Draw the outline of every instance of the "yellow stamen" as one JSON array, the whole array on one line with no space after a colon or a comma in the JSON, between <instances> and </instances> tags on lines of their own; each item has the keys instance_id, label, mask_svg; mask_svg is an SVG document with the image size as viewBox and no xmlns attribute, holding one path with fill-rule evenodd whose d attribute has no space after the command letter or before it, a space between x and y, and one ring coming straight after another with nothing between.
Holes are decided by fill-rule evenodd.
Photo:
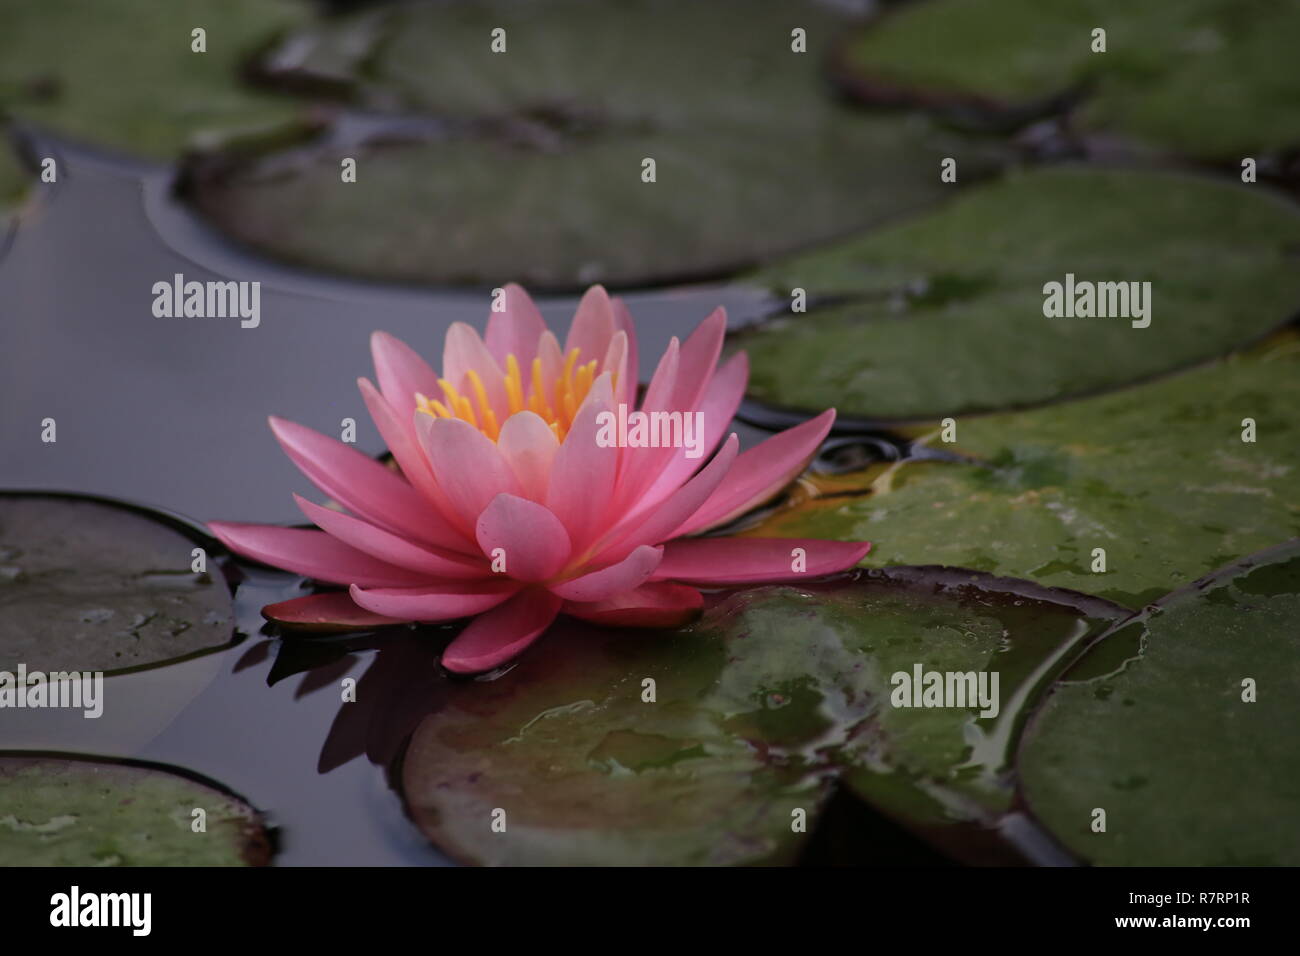
<instances>
[{"instance_id":1,"label":"yellow stamen","mask_svg":"<svg viewBox=\"0 0 1300 956\"><path fill-rule=\"evenodd\" d=\"M489 438L496 440L499 433L498 423L494 412L488 400L485 388L479 375L475 370L469 369L467 374L478 404L479 417L482 421L482 429Z\"/></svg>"},{"instance_id":2,"label":"yellow stamen","mask_svg":"<svg viewBox=\"0 0 1300 956\"><path fill-rule=\"evenodd\" d=\"M599 364L598 359L579 364L580 350L574 347L567 355L551 387L547 388L541 356L532 359L530 387L525 395L520 363L514 353L506 356L503 380L508 416L528 409L543 418L559 440L563 441L579 409L593 386ZM436 418L458 418L481 430L494 441L499 438L501 423L490 403L484 382L477 370L466 370L467 394L461 394L451 382L445 379L437 380L444 396L441 401L416 392L417 410Z\"/></svg>"},{"instance_id":3,"label":"yellow stamen","mask_svg":"<svg viewBox=\"0 0 1300 956\"><path fill-rule=\"evenodd\" d=\"M507 372L505 383L509 412L512 415L524 408L522 389L522 377L519 364L514 354L510 353L506 356Z\"/></svg>"}]
</instances>

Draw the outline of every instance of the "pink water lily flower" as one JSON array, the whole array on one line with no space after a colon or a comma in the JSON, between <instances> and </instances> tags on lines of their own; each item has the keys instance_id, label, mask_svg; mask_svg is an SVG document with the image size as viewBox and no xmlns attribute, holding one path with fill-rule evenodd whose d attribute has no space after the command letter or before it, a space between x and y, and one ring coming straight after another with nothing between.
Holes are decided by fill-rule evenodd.
<instances>
[{"instance_id":1,"label":"pink water lily flower","mask_svg":"<svg viewBox=\"0 0 1300 956\"><path fill-rule=\"evenodd\" d=\"M597 285L583 295L563 348L523 289L510 285L483 338L464 322L447 331L441 377L406 344L381 331L371 337L378 387L361 378L361 394L401 473L345 444L287 420L269 419L286 454L341 511L294 497L317 531L226 522L211 523L212 533L234 552L349 590L308 596L270 606L266 616L287 623L367 626L474 618L444 651L443 664L454 672L491 670L523 651L561 614L616 626L672 626L688 620L703 604L700 587L795 581L844 570L860 561L870 544L821 540L695 537L766 501L800 474L834 423L833 409L739 454L736 435L724 436L742 397L749 369L743 352L718 367L726 316L719 308L681 345L674 337L637 406L637 341L627 306ZM648 413L700 413L697 447L656 447L649 441L611 441L609 423L622 406Z\"/></svg>"}]
</instances>

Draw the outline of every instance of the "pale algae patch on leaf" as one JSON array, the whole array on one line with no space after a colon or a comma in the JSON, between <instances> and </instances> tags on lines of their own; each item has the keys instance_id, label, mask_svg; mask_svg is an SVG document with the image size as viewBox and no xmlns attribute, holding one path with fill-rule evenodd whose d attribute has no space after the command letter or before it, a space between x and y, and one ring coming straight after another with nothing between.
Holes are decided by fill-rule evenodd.
<instances>
[{"instance_id":1,"label":"pale algae patch on leaf","mask_svg":"<svg viewBox=\"0 0 1300 956\"><path fill-rule=\"evenodd\" d=\"M14 672L20 662L30 671L125 671L189 657L230 645L234 636L232 600L220 569L210 562L204 572L193 572L195 541L175 528L132 509L76 497L0 494L0 670Z\"/></svg>"},{"instance_id":2,"label":"pale algae patch on leaf","mask_svg":"<svg viewBox=\"0 0 1300 956\"><path fill-rule=\"evenodd\" d=\"M235 866L266 865L271 857L271 843L260 814L238 797L164 768L49 755L33 756L14 753L0 756L0 787L5 795L0 811L0 866Z\"/></svg>"},{"instance_id":3,"label":"pale algae patch on leaf","mask_svg":"<svg viewBox=\"0 0 1300 956\"><path fill-rule=\"evenodd\" d=\"M452 684L415 733L404 760L403 792L408 811L433 842L459 860L493 864L745 864L790 862L798 855L837 779L929 837L960 844L967 837L941 832L958 820L981 824L1006 809L1011 791L1001 772L1023 697L1080 638L1118 613L1108 604L1053 592L1022 593L1022 584L933 569L906 569L878 579L862 576L798 587L770 586L723 595L693 626L670 632L604 632L567 623L556 627L514 669L490 682ZM929 671L1001 671L999 709L981 719L979 703L938 709L892 707L893 675L919 664Z\"/></svg>"},{"instance_id":4,"label":"pale algae patch on leaf","mask_svg":"<svg viewBox=\"0 0 1300 956\"><path fill-rule=\"evenodd\" d=\"M1166 598L1100 640L1053 691L1027 728L1018 759L1024 795L1032 812L1071 850L1093 863L1107 865L1230 866L1294 866L1300 863L1300 752L1293 738L1300 714L1300 543L1295 540L1236 564Z\"/></svg>"},{"instance_id":5,"label":"pale algae patch on leaf","mask_svg":"<svg viewBox=\"0 0 1300 956\"><path fill-rule=\"evenodd\" d=\"M78 0L0 0L0 106L18 121L33 124L69 138L152 159L169 159L206 138L269 130L294 121L299 105L249 84L245 71L252 58L290 27L305 23L311 7L295 0L116 0L110 4ZM204 29L206 52L193 52L192 30Z\"/></svg>"},{"instance_id":6,"label":"pale algae patch on leaf","mask_svg":"<svg viewBox=\"0 0 1300 956\"><path fill-rule=\"evenodd\" d=\"M847 22L822 6L773 0L644 0L615 4L580 0L531 4L480 2L408 4L312 27L266 60L272 78L346 88L353 103L371 111L365 123L341 123L313 149L240 157L214 152L196 163L192 202L222 229L247 244L296 263L377 278L428 283L496 283L505 275L536 288L576 288L589 284L644 285L726 273L939 201L947 189L934 174L940 158L961 147L971 179L1000 165L1002 150L936 131L925 117L871 116L838 103L821 76L823 52ZM341 186L342 163L356 160L356 181ZM791 50L796 27L806 30L807 53ZM495 30L504 30L505 52L493 52Z\"/></svg>"},{"instance_id":7,"label":"pale algae patch on leaf","mask_svg":"<svg viewBox=\"0 0 1300 956\"><path fill-rule=\"evenodd\" d=\"M814 302L807 314L788 314L733 337L733 347L747 351L752 364L749 396L772 405L812 410L835 406L841 414L872 420L907 420L1031 405L1123 385L1223 354L1274 329L1300 311L1300 214L1267 190L1190 175L1062 167L1024 173L968 191L936 211L859 238L831 245L758 274L758 280L784 296L801 287ZM1046 316L1044 285L1065 282L1068 274L1081 282L1150 282L1146 319L1137 317L1136 299L1127 295L1131 316ZM816 297L846 297L848 301L817 307Z\"/></svg>"},{"instance_id":8,"label":"pale algae patch on leaf","mask_svg":"<svg viewBox=\"0 0 1300 956\"><path fill-rule=\"evenodd\" d=\"M931 444L969 456L969 461L908 461L889 468L853 497L817 499L777 513L745 534L872 540L868 566L933 563L982 570L1096 594L1134 609L1228 562L1300 533L1300 351L1294 335L1285 335L1274 346L1148 384L1076 402L1036 410L959 420L955 445ZM1095 549L1104 549L1104 572L1100 568Z\"/></svg>"},{"instance_id":9,"label":"pale algae patch on leaf","mask_svg":"<svg viewBox=\"0 0 1300 956\"><path fill-rule=\"evenodd\" d=\"M1253 150L1280 150L1300 143L1295 104L1300 97L1300 76L1294 68L1294 38L1300 34L1300 5L1262 0L1052 0L969 0L905 5L864 29L840 51L839 71L846 88L867 100L927 105L949 114L997 119L1000 113L1028 119L1075 101L1084 131L1119 133L1199 158L1236 161ZM1096 29L1105 30L1105 52L1094 52Z\"/></svg>"}]
</instances>

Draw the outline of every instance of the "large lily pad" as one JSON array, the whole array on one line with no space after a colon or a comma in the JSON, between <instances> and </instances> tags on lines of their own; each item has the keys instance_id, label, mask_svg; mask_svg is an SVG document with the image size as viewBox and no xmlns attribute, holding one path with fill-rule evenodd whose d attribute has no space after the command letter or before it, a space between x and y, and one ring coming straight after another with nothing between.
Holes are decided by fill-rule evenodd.
<instances>
[{"instance_id":1,"label":"large lily pad","mask_svg":"<svg viewBox=\"0 0 1300 956\"><path fill-rule=\"evenodd\" d=\"M1053 0L970 0L910 4L864 30L841 51L839 72L847 88L870 103L923 104L957 115L1027 120L1081 96L1080 119L1085 129L1121 132L1198 157L1236 160L1254 150L1274 150L1300 144L1294 105L1300 95L1300 77L1294 67L1294 37L1300 34L1300 8L1293 3L1243 2L1239 0ZM1107 30L1106 53L1092 53L1093 29Z\"/></svg>"},{"instance_id":2,"label":"large lily pad","mask_svg":"<svg viewBox=\"0 0 1300 956\"><path fill-rule=\"evenodd\" d=\"M20 662L31 672L129 670L191 656L228 645L233 639L232 602L225 581L213 562L203 574L191 571L194 539L140 511L93 500L58 496L0 494L0 669L13 673Z\"/></svg>"},{"instance_id":3,"label":"large lily pad","mask_svg":"<svg viewBox=\"0 0 1300 956\"><path fill-rule=\"evenodd\" d=\"M1295 810L1300 797L1300 752L1293 737L1300 718L1300 546L1300 539L1248 559L1166 598L1103 637L1053 691L1026 731L1019 758L1024 794L1033 812L1073 851L1095 863L1114 865L1297 865L1300 861L1300 825ZM1105 832L1093 831L1096 809L1105 811Z\"/></svg>"},{"instance_id":4,"label":"large lily pad","mask_svg":"<svg viewBox=\"0 0 1300 956\"><path fill-rule=\"evenodd\" d=\"M1028 173L971 191L934 213L779 265L758 277L784 294L799 286L813 296L849 297L849 301L783 317L736 337L751 358L750 396L773 405L819 410L831 406L862 419L908 419L1022 406L1121 385L1224 353L1280 324L1300 309L1300 215L1265 190L1184 175L1058 168ZM1046 317L1044 284L1065 281L1068 273L1081 282L1150 281L1150 325L1138 329L1125 317Z\"/></svg>"},{"instance_id":5,"label":"large lily pad","mask_svg":"<svg viewBox=\"0 0 1300 956\"><path fill-rule=\"evenodd\" d=\"M13 224L13 211L18 205L29 184L31 177L23 167L8 140L4 126L0 124L0 256L8 246L9 234Z\"/></svg>"},{"instance_id":6,"label":"large lily pad","mask_svg":"<svg viewBox=\"0 0 1300 956\"><path fill-rule=\"evenodd\" d=\"M0 785L6 795L0 815L0 866L232 866L265 865L271 857L271 843L260 815L240 798L197 780L159 767L95 761L89 759L13 754L0 756ZM204 811L202 832L195 832L196 808Z\"/></svg>"},{"instance_id":7,"label":"large lily pad","mask_svg":"<svg viewBox=\"0 0 1300 956\"><path fill-rule=\"evenodd\" d=\"M77 0L0 0L0 105L22 121L38 124L68 137L151 158L169 159L204 135L225 136L278 126L291 120L299 108L289 100L247 85L242 74L248 60L285 30L303 22L308 8L296 0L117 0L111 3L88 3ZM191 31L206 29L207 52L192 52Z\"/></svg>"},{"instance_id":8,"label":"large lily pad","mask_svg":"<svg viewBox=\"0 0 1300 956\"><path fill-rule=\"evenodd\" d=\"M264 63L272 79L300 88L313 82L349 87L355 103L384 115L346 116L316 149L272 152L255 160L215 153L196 165L190 178L195 204L233 237L298 263L377 278L426 282L497 282L506 275L540 288L646 284L727 272L933 202L946 193L937 173L940 159L959 147L920 118L869 117L841 105L822 87L820 56L844 22L823 7L770 0L642 0L621 4L568 0L529 4L477 2L410 4L325 25L295 38ZM988 149L966 146L971 177L989 168ZM350 157L358 163L355 183L341 182L341 161ZM791 52L793 29L807 30L807 53ZM506 53L492 52L492 30L506 30ZM642 181L645 158L656 161L655 183Z\"/></svg>"},{"instance_id":9,"label":"large lily pad","mask_svg":"<svg viewBox=\"0 0 1300 956\"><path fill-rule=\"evenodd\" d=\"M571 625L557 626L511 671L493 681L454 683L416 730L403 762L405 798L413 818L438 846L461 860L497 864L741 864L787 862L806 838L792 826L800 809L811 829L831 785L847 769L853 789L929 837L958 820L985 825L1009 806L1011 789L1003 770L1023 699L1092 628L1123 613L1107 603L944 569L896 570L818 585L756 588L722 598L693 626L672 632L604 631ZM928 670L1001 670L1000 712L981 719L978 704L941 710L892 708L892 674ZM643 700L647 678L654 681L654 703Z\"/></svg>"},{"instance_id":10,"label":"large lily pad","mask_svg":"<svg viewBox=\"0 0 1300 956\"><path fill-rule=\"evenodd\" d=\"M936 562L973 568L1097 594L1134 609L1228 562L1300 533L1300 346L1290 334L1262 354L1236 357L1158 382L1060 406L958 421L956 445L931 444L973 456L970 462L913 460L862 475L861 495L813 500L773 515L748 533L874 541L868 564ZM1093 572L1095 548L1105 549L1105 573ZM1243 442L1243 419L1253 419L1256 442Z\"/></svg>"}]
</instances>

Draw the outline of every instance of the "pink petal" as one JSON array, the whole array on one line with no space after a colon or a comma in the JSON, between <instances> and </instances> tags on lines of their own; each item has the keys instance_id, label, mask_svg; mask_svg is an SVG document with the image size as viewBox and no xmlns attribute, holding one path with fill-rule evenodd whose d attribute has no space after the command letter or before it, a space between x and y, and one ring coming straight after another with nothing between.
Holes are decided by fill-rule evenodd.
<instances>
[{"instance_id":1,"label":"pink petal","mask_svg":"<svg viewBox=\"0 0 1300 956\"><path fill-rule=\"evenodd\" d=\"M288 456L321 491L354 513L365 517L393 531L419 525L424 521L428 506L417 491L400 476L358 450L301 425L271 416L269 420L273 432Z\"/></svg>"},{"instance_id":2,"label":"pink petal","mask_svg":"<svg viewBox=\"0 0 1300 956\"><path fill-rule=\"evenodd\" d=\"M611 376L603 372L590 389L554 459L545 504L560 520L567 530L575 552L581 553L605 529L605 517L610 503L620 451L616 446L602 447L597 441L599 415L611 411L612 399Z\"/></svg>"},{"instance_id":3,"label":"pink petal","mask_svg":"<svg viewBox=\"0 0 1300 956\"><path fill-rule=\"evenodd\" d=\"M515 283L509 283L504 288L504 312L494 312L490 315L486 335L486 347L501 370L507 367L506 355L514 354L526 381L529 374L532 358L536 355L539 339L547 330L542 316L524 289ZM524 381L525 391L528 383Z\"/></svg>"},{"instance_id":4,"label":"pink petal","mask_svg":"<svg viewBox=\"0 0 1300 956\"><path fill-rule=\"evenodd\" d=\"M509 494L499 494L483 511L477 522L477 539L485 555L492 559L495 548L503 549L505 559L505 574L517 580L529 582L541 581L558 573L570 556L570 541L564 527L556 516L541 504Z\"/></svg>"},{"instance_id":5,"label":"pink petal","mask_svg":"<svg viewBox=\"0 0 1300 956\"><path fill-rule=\"evenodd\" d=\"M586 602L602 601L640 586L653 574L660 563L663 553L663 547L652 547L647 545L636 548L622 561L604 568L552 586L549 590L568 601Z\"/></svg>"},{"instance_id":6,"label":"pink petal","mask_svg":"<svg viewBox=\"0 0 1300 956\"><path fill-rule=\"evenodd\" d=\"M666 544L663 560L653 574L654 580L671 580L700 585L725 585L770 582L795 582L842 571L858 563L870 548L870 543L787 538L719 538L680 539ZM795 571L795 549L802 549L805 571Z\"/></svg>"},{"instance_id":7,"label":"pink petal","mask_svg":"<svg viewBox=\"0 0 1300 956\"><path fill-rule=\"evenodd\" d=\"M580 349L579 362L584 363L594 358L600 360L605 356L615 329L615 320L611 301L605 289L599 285L594 285L587 290L580 301L566 339L564 350L565 356L575 348Z\"/></svg>"},{"instance_id":8,"label":"pink petal","mask_svg":"<svg viewBox=\"0 0 1300 956\"><path fill-rule=\"evenodd\" d=\"M519 654L549 627L558 613L561 601L542 589L530 589L520 593L494 610L475 618L445 650L442 659L443 666L456 673L477 673L495 668Z\"/></svg>"},{"instance_id":9,"label":"pink petal","mask_svg":"<svg viewBox=\"0 0 1300 956\"><path fill-rule=\"evenodd\" d=\"M734 418L743 396L749 373L747 354L740 352L730 358L711 380L699 408L703 425L702 458L687 458L683 450L677 450L642 499L646 506L653 506L679 487L714 450Z\"/></svg>"},{"instance_id":10,"label":"pink petal","mask_svg":"<svg viewBox=\"0 0 1300 956\"><path fill-rule=\"evenodd\" d=\"M639 356L634 322L625 301L619 297L614 297L611 301L615 319L615 330L624 332L627 336L627 362L629 388L627 402L632 407L636 396L639 379Z\"/></svg>"},{"instance_id":11,"label":"pink petal","mask_svg":"<svg viewBox=\"0 0 1300 956\"><path fill-rule=\"evenodd\" d=\"M541 366L543 395L548 403L553 402L554 386L564 366L564 359L558 340L554 334L548 330L542 336L538 343L537 354ZM525 403L532 389L531 370L525 376L529 392L525 394Z\"/></svg>"},{"instance_id":12,"label":"pink petal","mask_svg":"<svg viewBox=\"0 0 1300 956\"><path fill-rule=\"evenodd\" d=\"M427 583L427 576L383 562L343 543L321 531L229 522L211 522L208 526L213 535L231 550L261 562L321 581L339 584L358 584L377 587L411 587Z\"/></svg>"},{"instance_id":13,"label":"pink petal","mask_svg":"<svg viewBox=\"0 0 1300 956\"><path fill-rule=\"evenodd\" d=\"M403 623L398 620L375 614L358 607L347 592L332 592L305 596L265 606L262 610L263 617L287 626L316 631L343 631L374 628Z\"/></svg>"},{"instance_id":14,"label":"pink petal","mask_svg":"<svg viewBox=\"0 0 1300 956\"><path fill-rule=\"evenodd\" d=\"M697 408L715 371L726 330L726 310L720 307L713 311L692 333L681 347L679 367L670 404L670 409L693 410Z\"/></svg>"},{"instance_id":15,"label":"pink petal","mask_svg":"<svg viewBox=\"0 0 1300 956\"><path fill-rule=\"evenodd\" d=\"M308 519L333 537L354 548L389 564L436 578L467 579L488 577L490 571L486 563L481 560L475 562L454 553L439 553L420 546L357 518L317 505L295 494L295 500Z\"/></svg>"},{"instance_id":16,"label":"pink petal","mask_svg":"<svg viewBox=\"0 0 1300 956\"><path fill-rule=\"evenodd\" d=\"M622 627L676 627L687 623L703 606L703 597L697 589L667 581L645 583L637 588L602 601L582 603L578 602L566 602L562 608L564 614L603 625Z\"/></svg>"},{"instance_id":17,"label":"pink petal","mask_svg":"<svg viewBox=\"0 0 1300 956\"><path fill-rule=\"evenodd\" d=\"M355 585L350 588L351 598L361 607L379 614L405 621L445 621L479 614L505 601L520 589L517 582L506 580L458 586L364 589Z\"/></svg>"},{"instance_id":18,"label":"pink petal","mask_svg":"<svg viewBox=\"0 0 1300 956\"><path fill-rule=\"evenodd\" d=\"M599 371L609 371L613 378L615 403L623 403L631 408L635 407L637 388L634 374L629 374L627 357L628 339L626 332L618 331L612 337Z\"/></svg>"},{"instance_id":19,"label":"pink petal","mask_svg":"<svg viewBox=\"0 0 1300 956\"><path fill-rule=\"evenodd\" d=\"M464 322L455 322L449 328L446 335L443 358L443 376L462 394L473 396L467 376L471 369L479 376L498 422L503 421L508 411L503 372L475 329ZM425 397L438 398L443 394L440 388L436 394Z\"/></svg>"},{"instance_id":20,"label":"pink petal","mask_svg":"<svg viewBox=\"0 0 1300 956\"><path fill-rule=\"evenodd\" d=\"M460 522L434 478L428 462L416 438L413 421L416 416L428 417L413 411L410 418L401 421L393 407L367 379L358 379L358 385L368 409L390 452L407 479L423 496L423 505L419 518L413 517L404 525L389 530L441 547L476 555L477 550L470 533L472 526ZM346 502L340 502L354 511Z\"/></svg>"},{"instance_id":21,"label":"pink petal","mask_svg":"<svg viewBox=\"0 0 1300 956\"><path fill-rule=\"evenodd\" d=\"M644 409L651 411L664 410L688 414L697 410L713 377L725 334L726 320L725 310L719 308L709 315L692 333L680 350L675 374L666 386L667 395L647 393ZM688 459L680 447L638 449L624 470L624 476L620 481L620 502L624 507L633 506L653 487L666 469L676 462L685 475L693 471L701 459ZM706 418L703 423L706 430L709 424ZM731 421L729 416L723 427ZM652 379L651 390L656 386Z\"/></svg>"},{"instance_id":22,"label":"pink petal","mask_svg":"<svg viewBox=\"0 0 1300 956\"><path fill-rule=\"evenodd\" d=\"M500 453L496 444L478 429L460 419L440 418L419 414L416 423L417 434L432 467L434 477L454 512L471 527L475 527L480 514L499 493L519 494L520 488L512 470Z\"/></svg>"},{"instance_id":23,"label":"pink petal","mask_svg":"<svg viewBox=\"0 0 1300 956\"><path fill-rule=\"evenodd\" d=\"M691 519L677 531L676 535L687 535L725 523L770 499L802 472L830 430L835 418L835 409L830 409L813 419L775 435L740 455L727 477L710 498Z\"/></svg>"},{"instance_id":24,"label":"pink petal","mask_svg":"<svg viewBox=\"0 0 1300 956\"><path fill-rule=\"evenodd\" d=\"M660 471L657 466L662 455L671 454L672 449L628 447L620 458L615 499L617 511L626 512L632 509ZM641 410L648 413L654 411L670 411L668 404L677 381L680 347L678 339L673 337L661 358L652 377L641 405Z\"/></svg>"},{"instance_id":25,"label":"pink petal","mask_svg":"<svg viewBox=\"0 0 1300 956\"><path fill-rule=\"evenodd\" d=\"M395 411L400 420L408 420L416 407L416 392L435 397L439 394L436 375L430 366L412 349L402 341L387 333L377 331L371 335L371 348L380 390Z\"/></svg>"},{"instance_id":26,"label":"pink petal","mask_svg":"<svg viewBox=\"0 0 1300 956\"><path fill-rule=\"evenodd\" d=\"M612 533L607 550L599 554L597 560L614 557L642 544L658 544L668 539L673 531L695 512L724 479L737 456L738 440L733 433L723 448L701 472L661 503L650 509L642 509L639 518L633 518Z\"/></svg>"},{"instance_id":27,"label":"pink petal","mask_svg":"<svg viewBox=\"0 0 1300 956\"><path fill-rule=\"evenodd\" d=\"M538 502L545 501L554 459L560 447L559 439L542 418L532 411L523 411L511 416L502 427L497 440L498 450L511 468L525 497Z\"/></svg>"}]
</instances>

